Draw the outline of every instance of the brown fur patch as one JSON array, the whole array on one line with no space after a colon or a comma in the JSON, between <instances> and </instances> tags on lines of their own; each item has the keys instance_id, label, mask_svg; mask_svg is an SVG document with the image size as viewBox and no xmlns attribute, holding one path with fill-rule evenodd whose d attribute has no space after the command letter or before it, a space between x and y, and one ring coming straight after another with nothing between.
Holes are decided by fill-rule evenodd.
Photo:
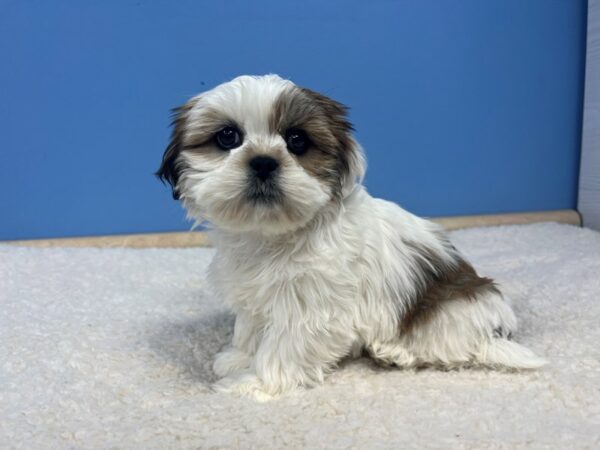
<instances>
[{"instance_id":1,"label":"brown fur patch","mask_svg":"<svg viewBox=\"0 0 600 450\"><path fill-rule=\"evenodd\" d=\"M353 128L347 117L347 108L343 105L320 94L305 88L293 87L283 92L276 101L273 110L270 120L270 131L285 136L286 131L291 128L298 128L304 130L313 144L305 154L296 157L299 164L308 172L330 186L335 195L340 195L343 181L350 171L349 154L353 150L351 147L350 134Z\"/></svg>"},{"instance_id":2,"label":"brown fur patch","mask_svg":"<svg viewBox=\"0 0 600 450\"><path fill-rule=\"evenodd\" d=\"M478 276L473 267L466 261L459 257L451 267L434 254L431 250L411 242L405 242L417 254L418 270L418 295L402 319L400 327L401 333L407 333L413 328L431 320L443 303L461 299L465 300L476 301L484 294L489 293L501 295L492 279Z\"/></svg>"},{"instance_id":3,"label":"brown fur patch","mask_svg":"<svg viewBox=\"0 0 600 450\"><path fill-rule=\"evenodd\" d=\"M209 149L216 149L222 152L214 144L213 138L217 132L227 126L232 126L238 128L242 134L242 129L236 123L219 111L208 107L202 107L200 120L192 120L189 116L186 126L185 134L183 135L182 150L201 151Z\"/></svg>"}]
</instances>

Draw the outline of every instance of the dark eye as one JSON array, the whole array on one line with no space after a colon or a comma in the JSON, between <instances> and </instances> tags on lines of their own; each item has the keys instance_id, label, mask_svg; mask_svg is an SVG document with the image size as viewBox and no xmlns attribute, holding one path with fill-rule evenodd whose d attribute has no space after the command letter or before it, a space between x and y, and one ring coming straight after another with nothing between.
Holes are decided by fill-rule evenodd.
<instances>
[{"instance_id":1,"label":"dark eye","mask_svg":"<svg viewBox=\"0 0 600 450\"><path fill-rule=\"evenodd\" d=\"M242 139L240 131L236 127L228 126L216 133L215 138L216 143L221 149L225 150L229 150L237 147L241 145Z\"/></svg>"},{"instance_id":2,"label":"dark eye","mask_svg":"<svg viewBox=\"0 0 600 450\"><path fill-rule=\"evenodd\" d=\"M310 141L308 137L304 131L299 129L291 129L286 132L285 140L286 140L288 150L292 153L297 155L301 155L305 153L308 149L310 145Z\"/></svg>"}]
</instances>

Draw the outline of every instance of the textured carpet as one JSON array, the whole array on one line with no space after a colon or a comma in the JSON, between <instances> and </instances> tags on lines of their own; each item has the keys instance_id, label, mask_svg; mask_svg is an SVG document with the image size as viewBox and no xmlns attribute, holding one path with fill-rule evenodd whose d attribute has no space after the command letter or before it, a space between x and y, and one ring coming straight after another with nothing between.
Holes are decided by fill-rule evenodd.
<instances>
[{"instance_id":1,"label":"textured carpet","mask_svg":"<svg viewBox=\"0 0 600 450\"><path fill-rule=\"evenodd\" d=\"M479 370L445 372L384 370L365 359L347 362L320 387L266 403L210 392L212 356L231 339L233 316L207 291L204 272L213 251L205 249L40 249L0 246L0 448L47 448L398 448L429 447L482 448L494 447L598 448L600 444L600 233L564 225L540 224L464 230L452 233L452 242L468 256L481 274L495 277L513 297L521 327L515 338L551 361L541 372L502 373Z\"/></svg>"}]
</instances>

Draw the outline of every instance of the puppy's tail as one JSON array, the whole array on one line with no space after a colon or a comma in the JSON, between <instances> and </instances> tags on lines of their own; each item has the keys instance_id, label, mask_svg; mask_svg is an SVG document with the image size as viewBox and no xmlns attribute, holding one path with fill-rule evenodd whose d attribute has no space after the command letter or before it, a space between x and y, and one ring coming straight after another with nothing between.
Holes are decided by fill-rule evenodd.
<instances>
[{"instance_id":1,"label":"puppy's tail","mask_svg":"<svg viewBox=\"0 0 600 450\"><path fill-rule=\"evenodd\" d=\"M495 367L505 367L519 369L537 369L547 364L546 360L538 356L526 347L504 338L492 338L480 348L480 352L477 356L476 360L484 365Z\"/></svg>"}]
</instances>

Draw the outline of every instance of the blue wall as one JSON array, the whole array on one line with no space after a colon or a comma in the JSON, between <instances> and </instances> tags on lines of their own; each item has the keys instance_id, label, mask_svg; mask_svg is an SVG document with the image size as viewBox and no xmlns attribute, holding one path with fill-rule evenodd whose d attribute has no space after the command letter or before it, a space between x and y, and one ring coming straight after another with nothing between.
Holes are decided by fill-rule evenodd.
<instances>
[{"instance_id":1,"label":"blue wall","mask_svg":"<svg viewBox=\"0 0 600 450\"><path fill-rule=\"evenodd\" d=\"M574 208L576 202L584 60L586 2L582 0L392 0L384 1L344 0L328 1L238 0L188 1L61 1L0 0L0 239L10 239L179 230L188 228L183 211L154 176L168 138L169 109L192 95L240 74L276 73L331 96L353 107L351 116L369 158L368 187L373 194L394 200L420 215L446 215Z\"/></svg>"}]
</instances>

